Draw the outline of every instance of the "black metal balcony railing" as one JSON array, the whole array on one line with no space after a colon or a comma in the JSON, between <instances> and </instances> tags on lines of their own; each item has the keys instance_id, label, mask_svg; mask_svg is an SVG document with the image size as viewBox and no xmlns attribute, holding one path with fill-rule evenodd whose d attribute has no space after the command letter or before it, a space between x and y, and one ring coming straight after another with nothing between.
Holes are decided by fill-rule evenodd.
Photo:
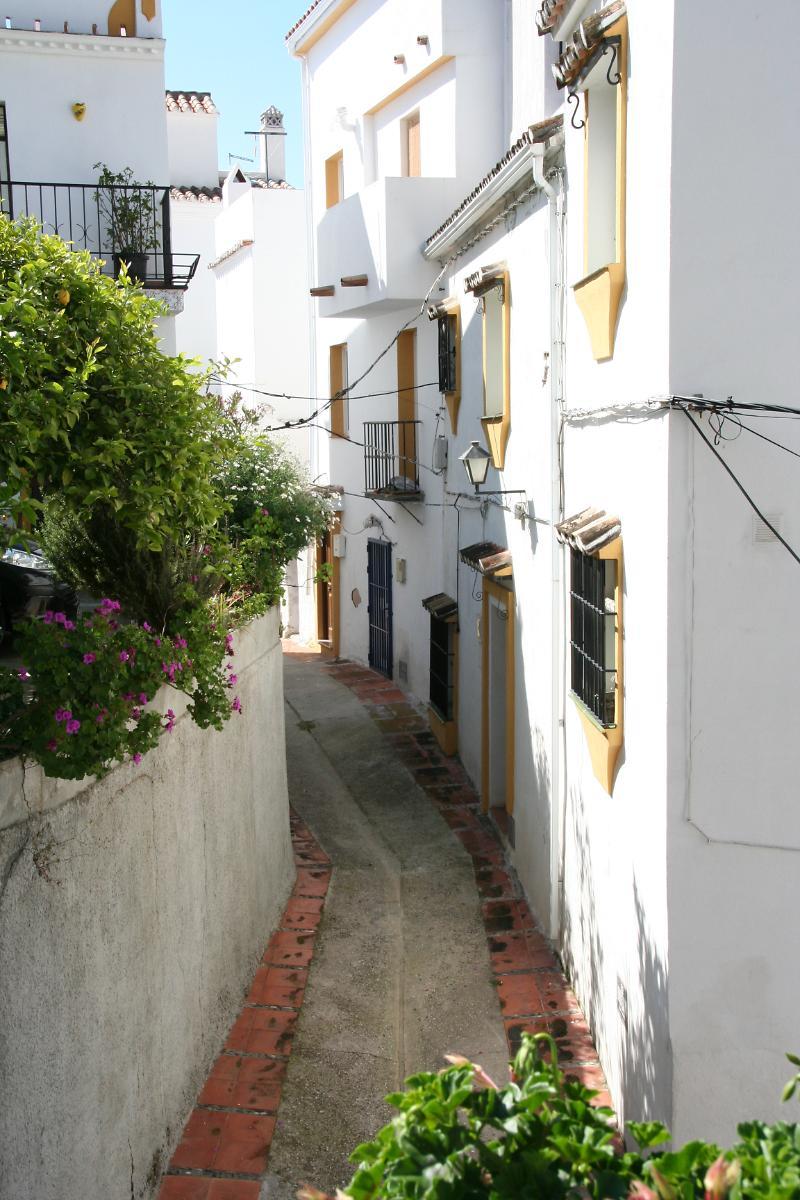
<instances>
[{"instance_id":1,"label":"black metal balcony railing","mask_svg":"<svg viewBox=\"0 0 800 1200\"><path fill-rule=\"evenodd\" d=\"M186 289L197 269L199 255L173 253L171 247L170 188L143 185L131 186L19 182L0 180L0 211L12 219L34 217L46 233L55 234L78 250L84 250L104 262L104 273L118 275L121 260L129 261L129 271L147 287ZM111 233L115 217L119 223L121 215L127 218L129 228L133 225L132 246L123 248Z\"/></svg>"},{"instance_id":2,"label":"black metal balcony railing","mask_svg":"<svg viewBox=\"0 0 800 1200\"><path fill-rule=\"evenodd\" d=\"M417 431L418 421L406 420L389 422L364 422L365 457L365 491L367 495L376 496L386 499L420 499L422 495L419 486L419 470L417 458Z\"/></svg>"}]
</instances>

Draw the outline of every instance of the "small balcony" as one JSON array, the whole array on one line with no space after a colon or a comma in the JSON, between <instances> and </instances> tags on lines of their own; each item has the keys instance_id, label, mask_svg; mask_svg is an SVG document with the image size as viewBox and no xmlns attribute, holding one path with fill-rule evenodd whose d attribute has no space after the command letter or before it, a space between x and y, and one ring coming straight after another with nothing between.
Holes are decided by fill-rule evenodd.
<instances>
[{"instance_id":1,"label":"small balcony","mask_svg":"<svg viewBox=\"0 0 800 1200\"><path fill-rule=\"evenodd\" d=\"M365 187L327 210L317 226L317 277L314 281L321 317L364 316L420 304L436 274L436 268L422 259L421 248L426 237L450 212L459 198L457 181L449 178L417 177L385 177Z\"/></svg>"},{"instance_id":2,"label":"small balcony","mask_svg":"<svg viewBox=\"0 0 800 1200\"><path fill-rule=\"evenodd\" d=\"M418 430L419 421L406 420L389 422L364 422L365 495L377 499L403 501L419 501L425 498L419 488L419 467L417 458Z\"/></svg>"},{"instance_id":3,"label":"small balcony","mask_svg":"<svg viewBox=\"0 0 800 1200\"><path fill-rule=\"evenodd\" d=\"M4 181L0 185L0 211L13 220L25 217L34 217L45 233L57 235L77 250L84 250L103 262L103 273L118 276L122 260L127 262L129 271L146 289L168 289L185 290L195 274L200 255L174 254L171 249L170 190L166 187L139 185L130 187L123 186ZM112 234L113 219L120 212L137 214L132 250L123 250Z\"/></svg>"}]
</instances>

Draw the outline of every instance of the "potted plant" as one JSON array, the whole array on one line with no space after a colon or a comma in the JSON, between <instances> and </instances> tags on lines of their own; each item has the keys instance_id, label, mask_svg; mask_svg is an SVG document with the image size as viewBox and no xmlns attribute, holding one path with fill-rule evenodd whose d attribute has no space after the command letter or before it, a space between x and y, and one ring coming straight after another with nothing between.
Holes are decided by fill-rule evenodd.
<instances>
[{"instance_id":1,"label":"potted plant","mask_svg":"<svg viewBox=\"0 0 800 1200\"><path fill-rule=\"evenodd\" d=\"M96 163L94 168L100 170L95 196L102 225L110 238L115 278L119 275L124 262L131 277L141 282L146 279L148 254L159 251L159 242L155 195L155 186L151 180L143 183L136 180L132 169L128 167L117 173L102 163Z\"/></svg>"}]
</instances>

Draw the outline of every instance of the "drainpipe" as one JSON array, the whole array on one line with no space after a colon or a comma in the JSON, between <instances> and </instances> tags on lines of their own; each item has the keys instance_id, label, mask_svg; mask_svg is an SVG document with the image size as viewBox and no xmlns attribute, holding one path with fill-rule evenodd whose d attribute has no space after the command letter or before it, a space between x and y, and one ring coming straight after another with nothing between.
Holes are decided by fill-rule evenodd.
<instances>
[{"instance_id":1,"label":"drainpipe","mask_svg":"<svg viewBox=\"0 0 800 1200\"><path fill-rule=\"evenodd\" d=\"M550 764L551 769L549 861L550 885L549 935L557 945L560 941L562 918L566 799L566 755L565 732L566 676L566 623L565 550L551 529L551 731ZM535 145L532 149L532 173L535 184L547 196L549 213L550 320L550 365L551 521L553 526L564 518L561 448L564 368L564 346L563 329L565 276L564 197L562 184L556 187L544 176L544 145Z\"/></svg>"}]
</instances>

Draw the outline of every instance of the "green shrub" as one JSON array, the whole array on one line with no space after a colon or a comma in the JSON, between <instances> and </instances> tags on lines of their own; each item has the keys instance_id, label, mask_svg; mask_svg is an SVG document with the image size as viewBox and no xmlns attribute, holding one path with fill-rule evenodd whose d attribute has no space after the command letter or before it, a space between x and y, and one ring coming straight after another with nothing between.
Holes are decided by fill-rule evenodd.
<instances>
[{"instance_id":1,"label":"green shrub","mask_svg":"<svg viewBox=\"0 0 800 1200\"><path fill-rule=\"evenodd\" d=\"M201 531L213 525L221 513L219 497L210 480L224 447L225 429L218 399L206 392L204 378L188 370L185 360L164 355L159 349L154 323L164 309L126 278L116 283L86 252L76 252L58 237L42 235L32 220L14 222L0 215L0 492L0 507L19 525L36 523L44 498L55 493L84 520L100 509L135 534L138 543L158 550L170 536L180 544L186 528Z\"/></svg>"},{"instance_id":2,"label":"green shrub","mask_svg":"<svg viewBox=\"0 0 800 1200\"><path fill-rule=\"evenodd\" d=\"M713 1144L695 1140L677 1151L646 1154L649 1149L668 1140L668 1131L658 1123L629 1124L640 1151L622 1150L611 1109L591 1105L595 1093L563 1075L556 1063L556 1048L550 1037L524 1035L522 1046L513 1063L512 1082L498 1088L475 1064L451 1057L452 1066L437 1074L421 1073L406 1080L406 1091L386 1097L399 1114L373 1140L358 1147L351 1157L358 1167L344 1194L356 1200L510 1200L568 1197L577 1200L611 1200L628 1196L633 1200L796 1200L800 1195L800 1128L797 1124L750 1122L739 1126L740 1141L724 1154ZM326 1200L324 1194L308 1187L298 1194L309 1200Z\"/></svg>"}]
</instances>

